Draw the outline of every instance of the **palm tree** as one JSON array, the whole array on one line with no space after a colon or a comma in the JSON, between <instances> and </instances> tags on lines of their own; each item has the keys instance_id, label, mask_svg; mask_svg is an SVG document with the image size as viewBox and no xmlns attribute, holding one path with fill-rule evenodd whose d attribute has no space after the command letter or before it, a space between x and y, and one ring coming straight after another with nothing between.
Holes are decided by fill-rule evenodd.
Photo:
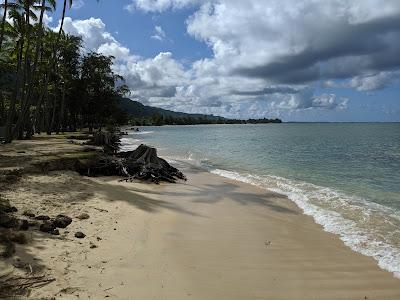
<instances>
[{"instance_id":1,"label":"palm tree","mask_svg":"<svg viewBox=\"0 0 400 300\"><path fill-rule=\"evenodd\" d=\"M36 78L36 73L40 51L43 43L43 20L45 11L51 11L55 9L56 4L55 0L41 0L41 4L38 6L34 6L35 9L40 9L39 25L37 25L38 35L37 33L36 47L34 55L33 65L30 69L29 75L27 79L27 89L24 95L23 102L23 108L17 122L14 132L18 132L23 126L27 122L27 118L29 118L28 111L31 106L32 98L32 92ZM46 1L51 5L46 7ZM28 131L28 134L34 132Z\"/></svg>"},{"instance_id":2,"label":"palm tree","mask_svg":"<svg viewBox=\"0 0 400 300\"><path fill-rule=\"evenodd\" d=\"M69 2L69 6L71 7L73 3L73 0L64 0L63 7L61 22L59 30L59 36L60 36L63 29L64 22L66 10L67 1Z\"/></svg>"},{"instance_id":3,"label":"palm tree","mask_svg":"<svg viewBox=\"0 0 400 300\"><path fill-rule=\"evenodd\" d=\"M26 97L28 85L27 84L29 81L31 75L30 68L30 62L31 40L31 31L32 27L31 20L37 21L37 17L34 11L37 0L19 0L15 3L19 6L15 10L22 9L25 20L24 29L24 39L26 42L25 50L23 55L24 57L24 62L22 72L22 81L19 81L20 84L17 87L17 91L22 90L21 112L18 117L16 125L11 135L11 140L18 131L21 138L22 134L21 126L26 108ZM17 73L17 77L19 76ZM20 50L23 51L23 49Z\"/></svg>"},{"instance_id":4,"label":"palm tree","mask_svg":"<svg viewBox=\"0 0 400 300\"><path fill-rule=\"evenodd\" d=\"M0 6L0 7L4 9L3 14L1 26L0 43L0 50L1 52L2 44L4 37L5 26L7 14L8 4L8 0L5 0L3 5L2 3Z\"/></svg>"},{"instance_id":5,"label":"palm tree","mask_svg":"<svg viewBox=\"0 0 400 300\"><path fill-rule=\"evenodd\" d=\"M17 58L16 70L15 71L16 75L15 86L13 96L8 110L6 126L6 142L11 142L12 138L13 138L12 125L15 117L17 100L19 99L20 95L20 88L21 74L22 56L23 52L24 44L25 19L23 15L19 10L20 7L15 6L10 12L10 16L13 20L12 25L11 32L15 39L16 43L15 51Z\"/></svg>"}]
</instances>

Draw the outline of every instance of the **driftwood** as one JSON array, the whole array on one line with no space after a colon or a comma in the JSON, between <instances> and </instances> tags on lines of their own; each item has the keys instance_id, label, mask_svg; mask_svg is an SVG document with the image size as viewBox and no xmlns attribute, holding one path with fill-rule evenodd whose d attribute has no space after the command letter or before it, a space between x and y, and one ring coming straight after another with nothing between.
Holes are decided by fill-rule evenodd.
<instances>
[{"instance_id":1,"label":"driftwood","mask_svg":"<svg viewBox=\"0 0 400 300\"><path fill-rule=\"evenodd\" d=\"M44 276L19 277L10 277L6 276L0 277L0 298L4 297L5 298L9 297L11 298L15 296L29 295L31 289L38 288L55 281L55 278L48 278Z\"/></svg>"},{"instance_id":2,"label":"driftwood","mask_svg":"<svg viewBox=\"0 0 400 300\"><path fill-rule=\"evenodd\" d=\"M139 180L150 181L156 183L163 182L176 183L177 179L186 180L184 174L177 169L173 167L165 160L157 156L157 149L142 144L135 151L122 152L112 156L107 155L99 157L87 170L87 175L91 176L102 175L109 176L116 175L126 177L122 180L128 181Z\"/></svg>"}]
</instances>

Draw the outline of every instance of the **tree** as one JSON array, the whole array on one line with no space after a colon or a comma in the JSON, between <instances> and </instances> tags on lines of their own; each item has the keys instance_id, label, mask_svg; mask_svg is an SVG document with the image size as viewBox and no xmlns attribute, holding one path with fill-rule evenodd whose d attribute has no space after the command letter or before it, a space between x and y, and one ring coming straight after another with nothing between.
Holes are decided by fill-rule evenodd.
<instances>
[{"instance_id":1,"label":"tree","mask_svg":"<svg viewBox=\"0 0 400 300\"><path fill-rule=\"evenodd\" d=\"M116 97L122 95L127 92L127 88L123 84L123 79L112 71L113 58L95 53L90 53L83 55L81 38L63 33L63 27L67 4L72 5L72 1L64 1L63 12L59 30L55 31L45 26L43 22L45 12L52 12L55 8L56 0L16 0L12 2L8 1L3 4L7 6L7 14L13 21L2 23L3 41L0 55L0 126L6 125L6 142L10 142L15 138L29 138L36 132L45 131L49 134L66 130L73 130L87 126L92 129L97 128L101 130L108 124L117 124L121 121L127 121L127 116L117 105Z\"/></svg>"}]
</instances>

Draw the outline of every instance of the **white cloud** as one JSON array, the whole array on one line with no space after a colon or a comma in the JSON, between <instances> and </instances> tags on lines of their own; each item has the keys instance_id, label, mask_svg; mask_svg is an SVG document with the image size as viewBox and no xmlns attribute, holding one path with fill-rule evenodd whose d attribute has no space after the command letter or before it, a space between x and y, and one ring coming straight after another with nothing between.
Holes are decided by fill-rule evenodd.
<instances>
[{"instance_id":1,"label":"white cloud","mask_svg":"<svg viewBox=\"0 0 400 300\"><path fill-rule=\"evenodd\" d=\"M162 28L161 26L155 26L154 31L154 35L151 36L151 38L157 40L162 41L166 38L166 34Z\"/></svg>"},{"instance_id":2,"label":"white cloud","mask_svg":"<svg viewBox=\"0 0 400 300\"><path fill-rule=\"evenodd\" d=\"M105 25L101 19L91 18L83 20L73 20L69 17L66 17L64 21L64 32L74 35L81 36L84 42L84 47L86 51L95 51L106 55L110 55L115 57L117 61L124 62L138 59L138 56L131 55L130 50L122 45L114 38L112 34L106 31Z\"/></svg>"},{"instance_id":3,"label":"white cloud","mask_svg":"<svg viewBox=\"0 0 400 300\"><path fill-rule=\"evenodd\" d=\"M74 0L72 4L72 9L76 9L77 10L83 7L85 4L83 0Z\"/></svg>"},{"instance_id":4,"label":"white cloud","mask_svg":"<svg viewBox=\"0 0 400 300\"><path fill-rule=\"evenodd\" d=\"M181 9L185 7L193 5L197 3L202 2L201 0L132 0L132 2L124 7L125 9L131 12L137 9L142 10L146 12L162 12L169 9Z\"/></svg>"},{"instance_id":5,"label":"white cloud","mask_svg":"<svg viewBox=\"0 0 400 300\"><path fill-rule=\"evenodd\" d=\"M328 1L306 0L293 1L289 0L133 0L126 9L154 13L196 6L196 12L186 21L187 31L195 39L205 42L213 51L212 57L198 60L185 67L168 52L161 53L152 58L143 59L135 56L106 31L104 23L99 19L77 20L66 26L72 31L83 36L88 47L118 57L115 69L125 77L135 97L143 102L167 108L189 112L213 113L233 117L259 117L277 115L283 112L345 110L350 100L341 98L331 93L316 93L313 87L319 81L325 82L325 87L345 87L363 91L377 90L392 84L400 67L400 26L400 2L396 0L367 0L363 1L347 0L332 0ZM166 40L165 31L156 25L152 39Z\"/></svg>"},{"instance_id":6,"label":"white cloud","mask_svg":"<svg viewBox=\"0 0 400 300\"><path fill-rule=\"evenodd\" d=\"M360 91L373 91L380 90L385 88L391 84L396 80L397 80L400 74L399 72L379 72L377 73L364 75L362 76L357 76L351 79L347 85Z\"/></svg>"}]
</instances>

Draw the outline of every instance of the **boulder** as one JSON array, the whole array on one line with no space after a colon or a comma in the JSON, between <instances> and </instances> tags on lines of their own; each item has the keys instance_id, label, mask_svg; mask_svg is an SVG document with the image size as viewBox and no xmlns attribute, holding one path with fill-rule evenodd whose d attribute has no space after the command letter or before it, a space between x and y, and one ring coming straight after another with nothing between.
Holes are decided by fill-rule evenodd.
<instances>
[{"instance_id":1,"label":"boulder","mask_svg":"<svg viewBox=\"0 0 400 300\"><path fill-rule=\"evenodd\" d=\"M53 221L54 226L58 228L65 228L72 223L72 218L69 217L64 215L58 215Z\"/></svg>"}]
</instances>

